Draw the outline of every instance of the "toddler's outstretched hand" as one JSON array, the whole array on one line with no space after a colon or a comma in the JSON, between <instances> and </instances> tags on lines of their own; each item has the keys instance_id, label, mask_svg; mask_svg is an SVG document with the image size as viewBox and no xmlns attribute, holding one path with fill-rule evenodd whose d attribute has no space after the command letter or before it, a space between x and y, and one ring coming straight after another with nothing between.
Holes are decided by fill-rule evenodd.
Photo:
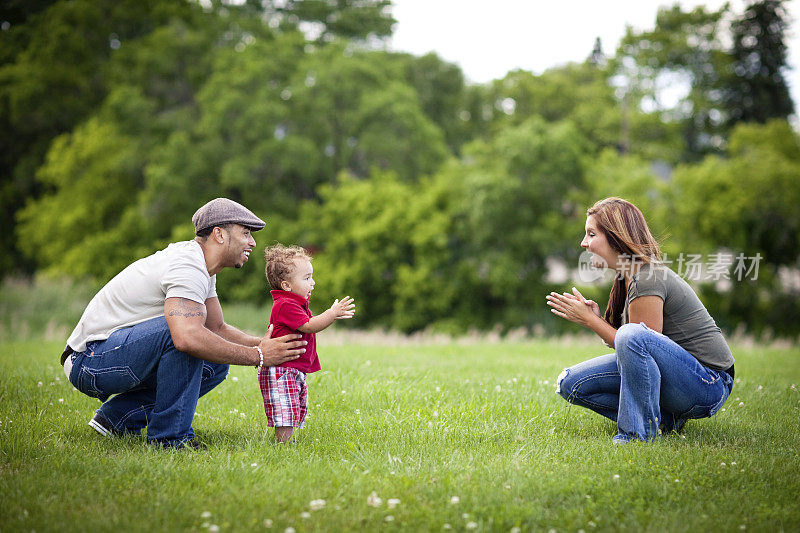
<instances>
[{"instance_id":1,"label":"toddler's outstretched hand","mask_svg":"<svg viewBox=\"0 0 800 533\"><path fill-rule=\"evenodd\" d=\"M334 312L335 319L348 319L354 317L355 307L354 301L351 297L347 296L341 300L336 299L330 309Z\"/></svg>"}]
</instances>

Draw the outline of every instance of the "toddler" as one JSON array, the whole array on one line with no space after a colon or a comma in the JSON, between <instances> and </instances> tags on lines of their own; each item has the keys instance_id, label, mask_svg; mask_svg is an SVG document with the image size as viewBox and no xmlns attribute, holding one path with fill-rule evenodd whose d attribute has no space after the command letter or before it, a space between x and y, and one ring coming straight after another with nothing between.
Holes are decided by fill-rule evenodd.
<instances>
[{"instance_id":1,"label":"toddler","mask_svg":"<svg viewBox=\"0 0 800 533\"><path fill-rule=\"evenodd\" d=\"M317 316L313 316L309 308L309 297L315 285L311 257L306 250L298 246L285 247L279 244L265 249L266 273L274 302L269 320L273 327L272 337L278 337L293 333L302 333L302 340L307 341L306 350L299 358L275 367L262 367L259 372L259 380L269 427L275 427L275 437L278 442L285 442L291 439L294 428L303 428L308 406L308 398L306 386L306 374L318 371L321 367L317 356L315 334L331 325L335 320L353 318L355 306L350 296L335 301L329 309Z\"/></svg>"}]
</instances>

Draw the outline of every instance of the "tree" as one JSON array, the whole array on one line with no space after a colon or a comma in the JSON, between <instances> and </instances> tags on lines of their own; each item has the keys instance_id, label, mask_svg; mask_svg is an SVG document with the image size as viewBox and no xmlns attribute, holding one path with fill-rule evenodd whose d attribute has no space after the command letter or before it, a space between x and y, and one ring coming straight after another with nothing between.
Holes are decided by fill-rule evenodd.
<instances>
[{"instance_id":1,"label":"tree","mask_svg":"<svg viewBox=\"0 0 800 533\"><path fill-rule=\"evenodd\" d=\"M642 111L655 114L657 119L649 124L660 128L671 123L680 125L684 142L682 158L686 160L696 160L708 153L717 153L724 148L727 132L723 92L726 73L731 59L721 40L724 17L728 11L727 5L716 11L708 11L702 6L686 13L677 5L670 8L660 8L654 29L640 32L629 28L619 47L614 63L617 76L615 80L628 114ZM664 88L686 84L690 91L675 107L668 107L663 99ZM631 127L629 144L637 145L637 132Z\"/></svg>"},{"instance_id":2,"label":"tree","mask_svg":"<svg viewBox=\"0 0 800 533\"><path fill-rule=\"evenodd\" d=\"M731 71L725 94L729 117L728 121L731 126L739 121L763 123L772 118L786 118L795 110L785 78L787 50L784 37L788 25L786 11L783 0L761 0L748 6L743 15L733 22L733 42Z\"/></svg>"},{"instance_id":3,"label":"tree","mask_svg":"<svg viewBox=\"0 0 800 533\"><path fill-rule=\"evenodd\" d=\"M467 89L462 71L457 65L445 62L435 54L431 53L418 57L408 54L387 53L384 60L399 62L406 82L415 89L423 111L443 132L451 152L456 154L460 153L461 146L471 138L466 127L468 120L466 112L466 93Z\"/></svg>"},{"instance_id":4,"label":"tree","mask_svg":"<svg viewBox=\"0 0 800 533\"><path fill-rule=\"evenodd\" d=\"M800 265L800 192L796 182L800 174L800 138L786 121L775 119L763 125L741 123L734 128L726 158L710 156L701 163L676 169L671 205L675 218L682 223L675 228L685 250L713 253L723 249L750 259L746 266L752 266L755 258L760 258L757 279L746 277L734 280L728 293L709 287L704 290L718 307L724 325L734 330L738 323L746 323L753 332L769 329L785 334L798 331L796 318L800 313L800 299L796 293L786 291L779 281L780 269L797 269Z\"/></svg>"},{"instance_id":5,"label":"tree","mask_svg":"<svg viewBox=\"0 0 800 533\"><path fill-rule=\"evenodd\" d=\"M363 40L371 38L381 38L391 35L392 25L396 22L390 13L391 0L296 0L257 2L251 0L250 3L256 6L256 11L263 10L268 19L274 17L275 23L285 30L299 29L305 32L310 40L320 42L328 42L337 37Z\"/></svg>"},{"instance_id":6,"label":"tree","mask_svg":"<svg viewBox=\"0 0 800 533\"><path fill-rule=\"evenodd\" d=\"M0 33L0 150L0 174L2 181L0 188L0 221L9 228L15 226L15 214L28 198L35 197L44 192L35 177L53 139L72 129L91 115L107 95L109 88L106 66L115 54L157 27L175 18L189 20L200 11L199 7L186 2L174 2L170 0L127 0L105 3L88 0L25 3L13 2L4 8L2 18L11 25ZM20 268L26 270L32 268L24 260L13 239L6 239L0 247L0 276Z\"/></svg>"}]
</instances>

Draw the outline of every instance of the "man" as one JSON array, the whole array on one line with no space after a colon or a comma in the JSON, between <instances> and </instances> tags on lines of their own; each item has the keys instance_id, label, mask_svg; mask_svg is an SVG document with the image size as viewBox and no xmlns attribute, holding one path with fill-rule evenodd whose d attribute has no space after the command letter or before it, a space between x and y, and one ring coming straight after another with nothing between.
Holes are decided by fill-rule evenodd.
<instances>
[{"instance_id":1,"label":"man","mask_svg":"<svg viewBox=\"0 0 800 533\"><path fill-rule=\"evenodd\" d=\"M249 335L225 323L215 287L216 274L226 267L242 268L256 244L251 232L261 230L266 224L241 204L219 197L199 208L192 218L196 236L194 240L170 244L167 248L133 263L106 284L90 302L69 339L61 361L68 379L80 391L104 402L88 424L103 436L137 434L146 426L148 440L169 447L199 448L191 425L198 399L224 380L228 372L228 365L273 366L295 359L305 352L299 333L271 339L272 325L263 338Z\"/></svg>"}]
</instances>

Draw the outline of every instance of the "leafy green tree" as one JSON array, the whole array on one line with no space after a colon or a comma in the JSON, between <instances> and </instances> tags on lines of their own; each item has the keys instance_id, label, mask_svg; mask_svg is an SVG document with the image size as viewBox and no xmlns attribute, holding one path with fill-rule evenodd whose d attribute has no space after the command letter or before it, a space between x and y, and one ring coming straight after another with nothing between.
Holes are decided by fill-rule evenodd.
<instances>
[{"instance_id":1,"label":"leafy green tree","mask_svg":"<svg viewBox=\"0 0 800 533\"><path fill-rule=\"evenodd\" d=\"M50 147L47 162L37 176L44 192L40 197L30 197L18 220L17 235L21 237L38 227L39 221L52 217L53 210L83 213L97 205L96 213L86 220L87 228L92 228L93 237L76 239L75 235L85 235L69 225L52 224L42 238L59 241L59 246L26 246L25 252L42 268L81 276L110 277L129 261L152 250L169 237L177 220L188 220L198 203L187 198L193 205L184 209L182 202L164 206L158 193L147 195L148 184L160 161L156 159L175 131L182 131L195 121L196 112L195 93L205 77L203 64L212 65L213 55L235 47L235 43L220 42L217 36L228 28L211 26L190 27L178 18L139 39L125 44L103 69L112 88L93 117ZM185 150L183 160L187 165L196 164L189 150Z\"/></svg>"},{"instance_id":2,"label":"leafy green tree","mask_svg":"<svg viewBox=\"0 0 800 533\"><path fill-rule=\"evenodd\" d=\"M120 244L125 242L117 232L119 213L123 212L141 179L137 153L138 143L109 123L93 119L76 129L75 133L62 135L54 143L47 160L37 174L41 182L57 192L44 194L36 203L30 203L19 212L20 228L18 242L23 251L36 258L41 265L58 272L105 277L120 270L129 255ZM74 201L79 198L87 201Z\"/></svg>"},{"instance_id":3,"label":"leafy green tree","mask_svg":"<svg viewBox=\"0 0 800 533\"><path fill-rule=\"evenodd\" d=\"M471 199L466 205L462 234L467 235L465 259L480 280L488 286L492 300L487 303L492 323L501 323L508 327L530 325L545 314L541 309L542 281L547 271L546 262L550 255L564 256L574 249L574 240L584 221L572 199L584 181L583 156L589 152L590 145L571 122L547 123L539 117L534 117L516 127L505 130L489 143L477 142L466 150L464 177Z\"/></svg>"},{"instance_id":4,"label":"leafy green tree","mask_svg":"<svg viewBox=\"0 0 800 533\"><path fill-rule=\"evenodd\" d=\"M763 123L772 118L787 118L795 110L785 78L787 49L784 39L788 25L786 9L782 0L760 0L749 5L742 16L733 22L733 43L731 72L725 94L730 123L753 121Z\"/></svg>"},{"instance_id":5,"label":"leafy green tree","mask_svg":"<svg viewBox=\"0 0 800 533\"><path fill-rule=\"evenodd\" d=\"M680 124L684 141L683 160L695 160L707 153L719 152L724 146L727 135L724 99L725 76L731 60L722 40L724 29L723 22L728 10L727 5L716 11L709 11L703 6L686 12L677 5L668 8L661 8L657 14L655 28L639 32L629 28L621 43L612 67L617 73L616 83L620 89L627 114L641 111L657 113L658 119L649 125L657 127L659 122ZM687 84L690 88L687 96L674 108L667 108L661 97L664 86L673 86L677 83ZM636 131L631 128L628 133L630 145L637 145Z\"/></svg>"},{"instance_id":6,"label":"leafy green tree","mask_svg":"<svg viewBox=\"0 0 800 533\"><path fill-rule=\"evenodd\" d=\"M466 126L470 116L466 110L466 98L467 88L462 71L458 66L444 61L432 52L419 57L408 54L387 53L384 60L399 62L403 71L405 81L415 89L423 111L442 131L452 153L459 154L462 145L471 138Z\"/></svg>"},{"instance_id":7,"label":"leafy green tree","mask_svg":"<svg viewBox=\"0 0 800 533\"><path fill-rule=\"evenodd\" d=\"M407 216L407 206L413 202L416 185L399 180L392 173L376 172L367 180L358 180L343 172L336 183L320 187L320 202L312 201L303 205L299 224L305 229L303 243L315 252L314 266L317 285L314 301L330 302L347 294L357 299L359 323L390 326L394 308L393 286L397 281L398 266L409 263L411 255L410 237L417 222Z\"/></svg>"},{"instance_id":8,"label":"leafy green tree","mask_svg":"<svg viewBox=\"0 0 800 533\"><path fill-rule=\"evenodd\" d=\"M774 120L764 124L739 124L732 133L727 159L709 156L700 164L681 167L675 173L672 208L683 232L679 235L687 248L710 253L723 249L750 259L742 263L749 268L754 265L752 258L761 257L757 280L747 276L734 280L729 292L719 292L713 287L706 288L706 293L715 301L728 328L733 330L742 322L755 332L770 329L784 334L797 331L796 318L800 310L796 293L789 292L780 284L779 273L781 269L797 269L800 264L800 191L796 185L800 170L800 139L786 121Z\"/></svg>"},{"instance_id":9,"label":"leafy green tree","mask_svg":"<svg viewBox=\"0 0 800 533\"><path fill-rule=\"evenodd\" d=\"M534 116L539 116L549 122L570 120L585 138L598 149L618 146L620 137L620 111L612 89L609 85L607 71L589 62L581 64L573 64L551 69L538 76L527 71L519 70L511 72L502 79L493 81L479 98L484 105L469 116L475 120L486 120L485 133L491 137L510 125L519 125Z\"/></svg>"},{"instance_id":10,"label":"leafy green tree","mask_svg":"<svg viewBox=\"0 0 800 533\"><path fill-rule=\"evenodd\" d=\"M2 183L0 190L0 220L8 227L14 227L16 210L28 199L44 192L35 177L53 139L63 133L68 132L91 115L108 93L109 87L106 67L114 55L157 27L175 18L189 20L199 12L199 8L187 2L156 0L99 3L89 0L19 3L4 4L1 19L9 24L0 34L0 172ZM7 239L0 247L0 275L21 268L32 268L22 258L14 239Z\"/></svg>"},{"instance_id":11,"label":"leafy green tree","mask_svg":"<svg viewBox=\"0 0 800 533\"><path fill-rule=\"evenodd\" d=\"M362 40L385 37L391 35L393 25L396 21L391 15L391 0L294 0L258 2L250 1L258 10L264 9L266 16L274 16L277 24L283 29L299 29L308 31L310 39L321 42L328 42L337 37Z\"/></svg>"}]
</instances>

